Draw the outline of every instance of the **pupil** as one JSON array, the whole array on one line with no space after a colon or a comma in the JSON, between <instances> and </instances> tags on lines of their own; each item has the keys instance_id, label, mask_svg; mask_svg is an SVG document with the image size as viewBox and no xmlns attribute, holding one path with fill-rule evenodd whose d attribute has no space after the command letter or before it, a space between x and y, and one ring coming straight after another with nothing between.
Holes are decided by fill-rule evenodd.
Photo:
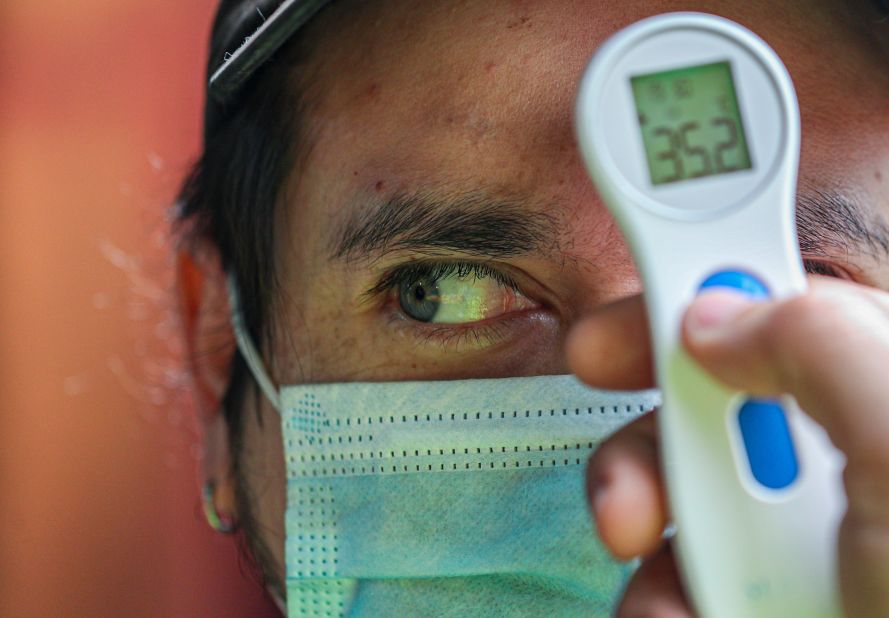
<instances>
[{"instance_id":1,"label":"pupil","mask_svg":"<svg viewBox=\"0 0 889 618\"><path fill-rule=\"evenodd\" d=\"M417 284L414 295L417 301L424 301L426 294L425 290L421 284Z\"/></svg>"}]
</instances>

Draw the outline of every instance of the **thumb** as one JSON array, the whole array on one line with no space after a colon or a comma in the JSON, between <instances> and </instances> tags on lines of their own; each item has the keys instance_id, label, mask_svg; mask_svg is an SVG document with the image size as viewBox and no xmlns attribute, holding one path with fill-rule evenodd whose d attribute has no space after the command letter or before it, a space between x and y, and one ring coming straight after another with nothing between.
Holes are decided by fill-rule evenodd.
<instances>
[{"instance_id":1,"label":"thumb","mask_svg":"<svg viewBox=\"0 0 889 618\"><path fill-rule=\"evenodd\" d=\"M889 413L878 411L889 399L889 294L848 283L817 278L808 293L781 301L765 303L753 302L732 291L717 290L704 293L691 304L683 322L683 342L692 357L706 370L722 382L756 396L777 396L786 392L794 395L802 408L826 429L837 447L845 452L851 463L868 462L889 468Z\"/></svg>"}]
</instances>

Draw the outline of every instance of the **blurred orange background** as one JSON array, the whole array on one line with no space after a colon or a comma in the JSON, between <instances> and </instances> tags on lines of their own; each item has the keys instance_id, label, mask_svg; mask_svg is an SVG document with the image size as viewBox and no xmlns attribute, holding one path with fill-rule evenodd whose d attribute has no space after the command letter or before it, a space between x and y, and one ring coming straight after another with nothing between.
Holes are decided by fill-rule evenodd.
<instances>
[{"instance_id":1,"label":"blurred orange background","mask_svg":"<svg viewBox=\"0 0 889 618\"><path fill-rule=\"evenodd\" d=\"M203 68L215 0L42 0L4 0L0 5L0 616L278 616L250 576L242 574L234 540L213 535L200 515L196 472L200 457L198 435L182 370L175 313L169 293L171 280L167 210L179 181L199 150Z\"/></svg>"}]
</instances>

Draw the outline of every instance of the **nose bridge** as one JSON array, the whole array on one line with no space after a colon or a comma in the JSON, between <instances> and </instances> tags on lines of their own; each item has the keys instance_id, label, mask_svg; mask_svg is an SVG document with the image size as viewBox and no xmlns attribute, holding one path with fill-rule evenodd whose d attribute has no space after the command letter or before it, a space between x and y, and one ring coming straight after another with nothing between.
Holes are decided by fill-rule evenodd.
<instances>
[{"instance_id":1,"label":"nose bridge","mask_svg":"<svg viewBox=\"0 0 889 618\"><path fill-rule=\"evenodd\" d=\"M562 168L563 172L570 181L566 181L560 207L563 223L560 227L562 236L559 240L560 256L563 262L563 272L568 273L568 283L570 287L568 312L573 318L587 314L603 304L642 292L641 282L627 243L617 223L600 198L579 158L575 154Z\"/></svg>"}]
</instances>

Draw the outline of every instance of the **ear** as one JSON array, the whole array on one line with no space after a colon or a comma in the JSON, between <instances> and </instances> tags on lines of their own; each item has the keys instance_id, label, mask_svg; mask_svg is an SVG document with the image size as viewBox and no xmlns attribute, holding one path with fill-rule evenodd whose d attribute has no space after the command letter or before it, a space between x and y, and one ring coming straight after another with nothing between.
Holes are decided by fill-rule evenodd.
<instances>
[{"instance_id":1,"label":"ear","mask_svg":"<svg viewBox=\"0 0 889 618\"><path fill-rule=\"evenodd\" d=\"M202 431L203 453L201 472L201 483L214 487L213 504L220 515L234 517L236 508L235 491L228 426L221 410L221 403L228 385L235 344L230 322L226 281L217 250L209 243L196 242L191 251L181 250L177 256L177 293L185 343L185 360L192 379L191 384L197 414Z\"/></svg>"}]
</instances>

